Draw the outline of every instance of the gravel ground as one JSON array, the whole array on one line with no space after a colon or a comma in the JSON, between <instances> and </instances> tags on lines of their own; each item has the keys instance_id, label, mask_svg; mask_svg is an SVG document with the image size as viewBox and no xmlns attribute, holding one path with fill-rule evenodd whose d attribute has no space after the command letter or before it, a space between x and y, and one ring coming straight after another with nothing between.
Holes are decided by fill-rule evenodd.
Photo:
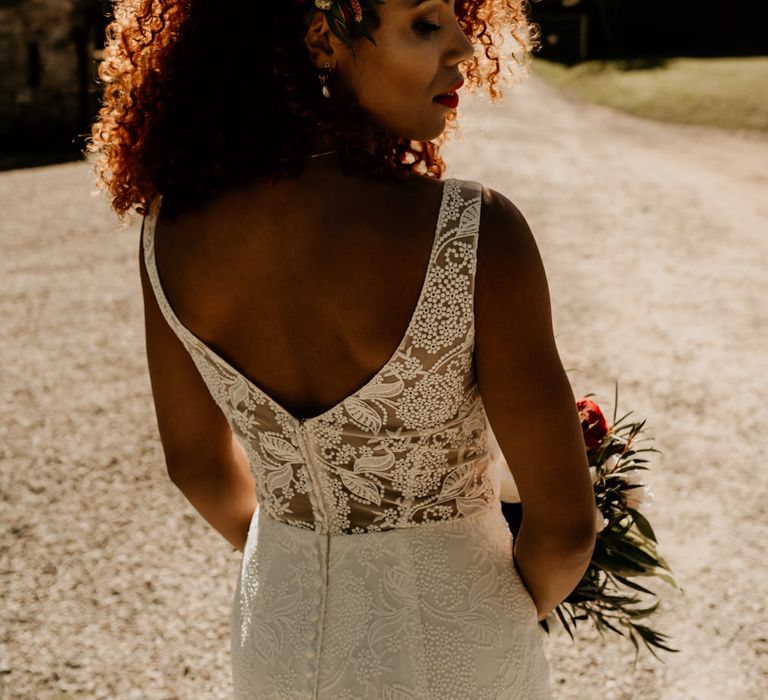
<instances>
[{"instance_id":1,"label":"gravel ground","mask_svg":"<svg viewBox=\"0 0 768 700\"><path fill-rule=\"evenodd\" d=\"M449 176L480 180L516 202L533 228L548 272L558 345L577 397L593 391L609 417L613 412L613 382L619 381L619 410L643 418L658 450L652 471L655 500L651 513L664 552L686 591L683 596L660 586L663 602L656 624L682 649L662 663L645 654L635 666L629 644L584 631L574 644L560 631L548 643L556 699L583 700L756 700L764 698L768 679L766 469L768 406L768 257L767 138L649 122L569 100L533 78L497 105L464 96L462 136L445 148ZM138 224L121 231L103 198L92 196L93 180L84 163L0 173L0 309L5 327L0 352L0 597L0 698L97 698L198 699L230 697L228 619L240 556L196 512L167 478L161 456L144 357L142 314L137 264Z\"/></svg>"}]
</instances>

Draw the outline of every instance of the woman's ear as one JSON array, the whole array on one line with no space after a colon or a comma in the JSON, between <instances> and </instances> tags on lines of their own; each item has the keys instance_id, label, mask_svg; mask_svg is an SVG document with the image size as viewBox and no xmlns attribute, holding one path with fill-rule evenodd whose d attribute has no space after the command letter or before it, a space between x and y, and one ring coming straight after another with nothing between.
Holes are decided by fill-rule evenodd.
<instances>
[{"instance_id":1,"label":"woman's ear","mask_svg":"<svg viewBox=\"0 0 768 700\"><path fill-rule=\"evenodd\" d=\"M315 11L307 29L304 39L312 64L319 70L327 61L334 65L336 61L337 42L336 38L332 33L328 25L325 13L321 11Z\"/></svg>"}]
</instances>

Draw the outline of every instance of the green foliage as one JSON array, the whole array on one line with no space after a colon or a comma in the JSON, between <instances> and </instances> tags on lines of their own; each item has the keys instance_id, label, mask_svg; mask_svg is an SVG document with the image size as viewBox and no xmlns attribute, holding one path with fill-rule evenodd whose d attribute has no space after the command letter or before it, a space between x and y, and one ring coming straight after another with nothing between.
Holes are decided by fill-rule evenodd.
<instances>
[{"instance_id":1,"label":"green foliage","mask_svg":"<svg viewBox=\"0 0 768 700\"><path fill-rule=\"evenodd\" d=\"M768 58L764 56L719 58L675 58L646 62L645 68L640 61L610 60L587 61L568 67L538 58L533 61L532 72L569 95L594 103L614 108L638 116L662 121L737 129L768 131Z\"/></svg>"},{"instance_id":2,"label":"green foliage","mask_svg":"<svg viewBox=\"0 0 768 700\"><path fill-rule=\"evenodd\" d=\"M636 649L636 659L642 644L658 659L657 650L678 651L669 645L668 636L656 631L643 622L659 608L659 602L654 592L634 579L643 577L658 578L677 590L682 591L667 563L657 550L657 537L648 519L638 510L627 505L626 491L639 486L628 480L628 474L635 470L648 470L646 459L637 455L647 452L660 452L654 448L636 448L646 421L627 421L630 412L616 420L615 400L613 423L599 445L587 451L588 462L596 471L594 488L597 507L608 522L604 529L598 533L591 562L577 587L555 611L556 616L572 639L578 622L590 622L602 635L609 631L628 638ZM545 621L542 625L549 632L550 625Z\"/></svg>"}]
</instances>

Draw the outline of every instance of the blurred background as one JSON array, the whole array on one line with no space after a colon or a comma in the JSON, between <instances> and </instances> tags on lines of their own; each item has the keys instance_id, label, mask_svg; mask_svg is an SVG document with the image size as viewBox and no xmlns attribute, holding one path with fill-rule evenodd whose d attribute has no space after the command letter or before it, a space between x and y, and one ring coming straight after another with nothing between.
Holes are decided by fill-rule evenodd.
<instances>
[{"instance_id":1,"label":"blurred background","mask_svg":"<svg viewBox=\"0 0 768 700\"><path fill-rule=\"evenodd\" d=\"M110 3L99 0L0 0L0 169L76 159L83 146L82 135L86 133L98 107L99 86L96 80L97 67L104 44L104 30L109 19Z\"/></svg>"},{"instance_id":2,"label":"blurred background","mask_svg":"<svg viewBox=\"0 0 768 700\"><path fill-rule=\"evenodd\" d=\"M575 643L556 629L547 641L555 700L764 700L768 695L768 469L768 176L768 3L763 0L535 0L530 9L542 35L530 78L493 104L482 95L460 94L460 136L443 147L448 176L476 180L510 197L530 223L547 269L558 348L577 398L591 393L607 417L632 411L662 453L650 466L655 502L648 515L685 595L660 587L661 606L650 622L681 650L657 660L645 654L636 661L630 643L582 627ZM111 3L92 0L0 0L0 457L0 700L192 700L230 698L228 623L240 556L202 519L167 477L159 443L145 358L143 316L137 261L140 220L120 228L105 196L99 196L81 151L99 102L96 74Z\"/></svg>"},{"instance_id":3,"label":"blurred background","mask_svg":"<svg viewBox=\"0 0 768 700\"><path fill-rule=\"evenodd\" d=\"M541 26L543 43L539 57L570 64L592 59L692 56L730 56L763 55L768 53L768 37L765 30L768 19L768 5L758 0L592 0L533 0L532 15Z\"/></svg>"}]
</instances>

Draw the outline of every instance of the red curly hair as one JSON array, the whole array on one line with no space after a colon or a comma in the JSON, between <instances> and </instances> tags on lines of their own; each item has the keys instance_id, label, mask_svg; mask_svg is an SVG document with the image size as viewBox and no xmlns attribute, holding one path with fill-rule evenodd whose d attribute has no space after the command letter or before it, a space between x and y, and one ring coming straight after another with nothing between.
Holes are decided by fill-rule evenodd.
<instances>
[{"instance_id":1,"label":"red curly hair","mask_svg":"<svg viewBox=\"0 0 768 700\"><path fill-rule=\"evenodd\" d=\"M409 170L440 179L446 167L438 152L455 123L455 111L447 114L447 127L436 141L414 141L381 131L358 105L323 99L303 39L312 2L220 2L216 0L115 0L113 18L106 28L104 56L97 73L103 84L100 110L84 149L92 158L98 189L108 189L113 209L122 220L131 209L144 216L157 193L163 193L163 218L172 220L183 210L192 209L219 192L250 180L274 181L299 175L309 150L308 127L334 135L341 148L341 164L347 173L361 172L373 177L403 177ZM511 53L515 64L527 69L540 35L538 26L527 21L528 0L455 0L455 13L464 33L483 50L467 62L464 74L467 87L487 85L492 100L500 98L502 28L509 29L517 47ZM368 41L353 34L353 42Z\"/></svg>"}]
</instances>

